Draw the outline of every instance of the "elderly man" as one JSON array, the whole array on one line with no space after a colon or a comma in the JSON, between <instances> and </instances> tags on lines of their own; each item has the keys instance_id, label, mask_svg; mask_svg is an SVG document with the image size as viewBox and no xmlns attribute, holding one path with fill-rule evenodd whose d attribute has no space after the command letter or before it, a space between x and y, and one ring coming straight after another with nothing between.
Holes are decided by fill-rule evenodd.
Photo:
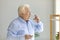
<instances>
[{"instance_id":1,"label":"elderly man","mask_svg":"<svg viewBox=\"0 0 60 40\"><path fill-rule=\"evenodd\" d=\"M34 33L37 32L39 33L43 31L43 24L35 14L35 16L33 20L29 19L29 18L31 14L30 10L31 12L30 7L29 5L21 5L23 6L19 6L18 11L18 17L11 22L8 28L7 39L8 40L34 40Z\"/></svg>"}]
</instances>

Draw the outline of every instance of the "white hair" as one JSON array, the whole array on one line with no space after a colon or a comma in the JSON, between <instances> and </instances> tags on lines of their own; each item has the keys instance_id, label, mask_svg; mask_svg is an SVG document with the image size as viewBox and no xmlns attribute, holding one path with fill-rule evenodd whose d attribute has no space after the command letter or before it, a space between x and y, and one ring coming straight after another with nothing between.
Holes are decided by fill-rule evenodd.
<instances>
[{"instance_id":1,"label":"white hair","mask_svg":"<svg viewBox=\"0 0 60 40\"><path fill-rule=\"evenodd\" d=\"M18 7L18 13L20 10L20 12L24 10L26 7L30 9L30 6L27 4L25 4Z\"/></svg>"}]
</instances>

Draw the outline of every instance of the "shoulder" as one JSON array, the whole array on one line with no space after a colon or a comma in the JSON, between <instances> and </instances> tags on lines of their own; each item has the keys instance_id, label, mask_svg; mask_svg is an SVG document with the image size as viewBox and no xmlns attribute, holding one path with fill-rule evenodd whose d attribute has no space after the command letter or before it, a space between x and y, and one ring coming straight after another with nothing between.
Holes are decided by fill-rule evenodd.
<instances>
[{"instance_id":1,"label":"shoulder","mask_svg":"<svg viewBox=\"0 0 60 40\"><path fill-rule=\"evenodd\" d=\"M29 22L33 25L37 24L36 23L34 20L30 19L29 18Z\"/></svg>"},{"instance_id":2,"label":"shoulder","mask_svg":"<svg viewBox=\"0 0 60 40\"><path fill-rule=\"evenodd\" d=\"M29 19L29 22L31 23L35 22L31 19Z\"/></svg>"},{"instance_id":3,"label":"shoulder","mask_svg":"<svg viewBox=\"0 0 60 40\"><path fill-rule=\"evenodd\" d=\"M18 18L16 18L9 23L9 27L16 26L18 26L19 23Z\"/></svg>"},{"instance_id":4,"label":"shoulder","mask_svg":"<svg viewBox=\"0 0 60 40\"><path fill-rule=\"evenodd\" d=\"M11 29L19 27L19 25L18 18L15 18L15 19L11 21L8 27L8 29Z\"/></svg>"},{"instance_id":5,"label":"shoulder","mask_svg":"<svg viewBox=\"0 0 60 40\"><path fill-rule=\"evenodd\" d=\"M18 17L14 19L9 23L12 24L18 24L19 22L19 21Z\"/></svg>"},{"instance_id":6,"label":"shoulder","mask_svg":"<svg viewBox=\"0 0 60 40\"><path fill-rule=\"evenodd\" d=\"M29 21L33 24L43 24L42 20L41 22L40 20L39 23L37 23L33 20L30 19Z\"/></svg>"}]
</instances>

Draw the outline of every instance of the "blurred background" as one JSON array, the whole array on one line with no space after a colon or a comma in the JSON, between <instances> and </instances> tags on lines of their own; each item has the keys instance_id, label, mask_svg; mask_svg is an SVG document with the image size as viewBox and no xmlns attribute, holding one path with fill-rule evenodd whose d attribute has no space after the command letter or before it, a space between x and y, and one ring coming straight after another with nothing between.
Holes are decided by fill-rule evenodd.
<instances>
[{"instance_id":1,"label":"blurred background","mask_svg":"<svg viewBox=\"0 0 60 40\"><path fill-rule=\"evenodd\" d=\"M25 4L29 4L31 8L31 15L32 13L31 18L35 17L34 16L34 14L38 15L43 23L44 23L44 31L40 33L40 36L34 40L50 40L50 22L49 24L50 20L50 14L52 14L57 13L55 9L56 9L56 0L0 0L0 40L6 40L7 30L9 24L14 18L18 17L18 11L17 10L19 5Z\"/></svg>"}]
</instances>

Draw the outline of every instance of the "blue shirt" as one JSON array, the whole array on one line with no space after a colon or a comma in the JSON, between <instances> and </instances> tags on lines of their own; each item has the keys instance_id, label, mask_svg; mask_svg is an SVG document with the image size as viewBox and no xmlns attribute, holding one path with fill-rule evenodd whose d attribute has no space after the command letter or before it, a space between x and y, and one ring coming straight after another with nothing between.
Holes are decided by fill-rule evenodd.
<instances>
[{"instance_id":1,"label":"blue shirt","mask_svg":"<svg viewBox=\"0 0 60 40\"><path fill-rule=\"evenodd\" d=\"M20 17L19 17L15 19L10 23L10 24L8 28L7 36L7 40L25 40L25 36L26 34L33 35L33 37L30 39L28 40L34 40L34 34L36 32L40 33L41 32L43 31L43 23L41 21L38 23L37 23L33 20L28 19L30 20L27 22Z\"/></svg>"}]
</instances>

